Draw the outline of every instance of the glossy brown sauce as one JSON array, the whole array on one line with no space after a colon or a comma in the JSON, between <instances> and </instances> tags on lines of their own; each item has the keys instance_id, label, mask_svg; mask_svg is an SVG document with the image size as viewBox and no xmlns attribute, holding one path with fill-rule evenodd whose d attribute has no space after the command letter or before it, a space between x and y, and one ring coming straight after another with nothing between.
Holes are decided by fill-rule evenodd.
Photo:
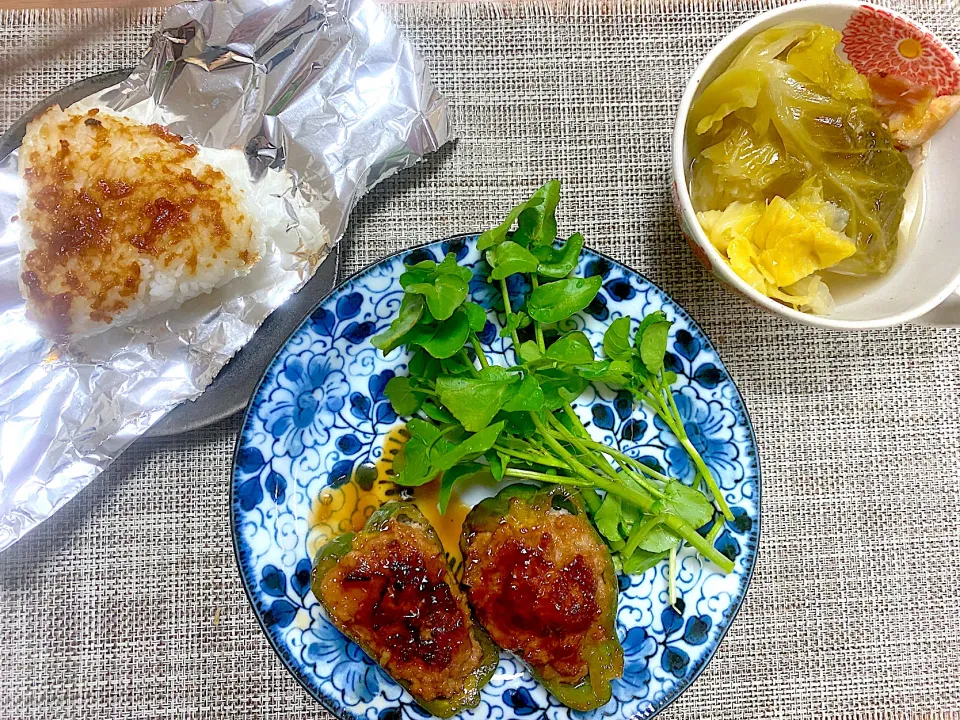
<instances>
[{"instance_id":1,"label":"glossy brown sauce","mask_svg":"<svg viewBox=\"0 0 960 720\"><path fill-rule=\"evenodd\" d=\"M557 640L555 650L559 650L565 635L587 630L599 615L600 610L596 600L597 580L580 553L568 565L558 566L545 556L553 542L549 533L544 533L537 546L531 547L519 540L508 540L497 549L488 573L503 576L503 591L500 597L504 617L497 622L503 626L532 631L545 636L555 636Z\"/></svg>"},{"instance_id":2,"label":"glossy brown sauce","mask_svg":"<svg viewBox=\"0 0 960 720\"><path fill-rule=\"evenodd\" d=\"M462 609L445 578L448 572L444 559L438 556L425 556L414 544L392 539L381 552L364 554L343 579L343 589L349 591L362 590L352 622L373 630L379 646L389 649L392 660L407 663L416 660L431 668L444 668L451 663L455 650L468 640L468 629Z\"/></svg>"},{"instance_id":3,"label":"glossy brown sauce","mask_svg":"<svg viewBox=\"0 0 960 720\"><path fill-rule=\"evenodd\" d=\"M474 632L468 604L434 539L422 526L409 524L394 517L384 523L380 532L359 534L353 541L351 549L319 578L314 578L312 588L325 607L332 622L354 640L393 676L408 683L412 694L426 700L459 697L484 658L483 649Z\"/></svg>"},{"instance_id":4,"label":"glossy brown sauce","mask_svg":"<svg viewBox=\"0 0 960 720\"><path fill-rule=\"evenodd\" d=\"M514 502L509 515L490 528L475 532L469 537L464 578L470 600L478 619L498 645L519 654L547 677L574 682L586 676L588 668L584 647L602 637L601 606L608 598L602 583L603 561L594 539L577 518L526 507Z\"/></svg>"},{"instance_id":5,"label":"glossy brown sauce","mask_svg":"<svg viewBox=\"0 0 960 720\"><path fill-rule=\"evenodd\" d=\"M451 567L456 571L462 566L462 556L459 546L463 523L470 509L461 500L454 489L445 514L440 513L437 504L440 483L439 479L417 488L402 488L394 483L393 459L409 436L402 426L391 433L386 439L380 459L375 463L364 463L356 468L349 482L325 488L311 508L310 524L312 540L310 549L312 554L325 542L340 534L360 531L374 510L390 500L412 500L435 529L442 543Z\"/></svg>"},{"instance_id":6,"label":"glossy brown sauce","mask_svg":"<svg viewBox=\"0 0 960 720\"><path fill-rule=\"evenodd\" d=\"M521 652L533 664L550 667L561 676L577 678L586 675L587 667L581 654L585 638L601 614L597 599L597 578L579 553L569 564L558 566L547 558L553 539L545 532L537 546L531 546L519 539L506 541L494 551L482 574L483 590L471 589L471 597L481 619L497 643L508 649Z\"/></svg>"}]
</instances>

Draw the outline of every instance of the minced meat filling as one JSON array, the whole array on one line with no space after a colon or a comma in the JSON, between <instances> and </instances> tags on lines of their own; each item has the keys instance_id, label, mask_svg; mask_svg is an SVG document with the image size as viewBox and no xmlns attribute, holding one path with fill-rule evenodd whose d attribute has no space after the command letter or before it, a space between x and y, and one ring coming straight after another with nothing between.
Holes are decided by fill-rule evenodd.
<instances>
[{"instance_id":1,"label":"minced meat filling","mask_svg":"<svg viewBox=\"0 0 960 720\"><path fill-rule=\"evenodd\" d=\"M578 682L588 674L585 646L603 639L605 632L601 623L601 607L612 600L602 579L604 568L601 549L581 519L561 511L537 512L513 500L510 514L491 532L478 532L468 539L464 578L470 600L479 620L497 644L517 653L549 679L557 678L565 682Z\"/></svg>"},{"instance_id":2,"label":"minced meat filling","mask_svg":"<svg viewBox=\"0 0 960 720\"><path fill-rule=\"evenodd\" d=\"M322 580L321 592L334 624L358 640L393 677L409 682L413 693L427 700L455 697L462 690L466 680L480 665L482 657L481 647L471 631L472 623L464 595L456 586L441 551L416 529L393 520L382 532L371 536L358 536L353 548Z\"/></svg>"}]
</instances>

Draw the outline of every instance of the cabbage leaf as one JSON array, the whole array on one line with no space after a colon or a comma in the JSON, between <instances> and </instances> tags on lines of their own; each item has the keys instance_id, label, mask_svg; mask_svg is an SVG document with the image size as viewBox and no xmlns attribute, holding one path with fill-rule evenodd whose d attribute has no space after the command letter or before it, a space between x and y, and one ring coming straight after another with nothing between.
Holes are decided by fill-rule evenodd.
<instances>
[{"instance_id":1,"label":"cabbage leaf","mask_svg":"<svg viewBox=\"0 0 960 720\"><path fill-rule=\"evenodd\" d=\"M894 260L906 186L914 172L907 157L895 147L891 134L872 105L869 83L835 53L841 34L834 29L811 23L786 23L760 33L748 43L728 69L706 88L690 110L690 145L695 157L692 169L691 191L697 211L722 210L732 201L751 202L789 196L806 182L815 181L822 190L823 200L842 210L846 223L841 230L856 243L856 252L831 270L856 275L886 272Z\"/></svg>"},{"instance_id":2,"label":"cabbage leaf","mask_svg":"<svg viewBox=\"0 0 960 720\"><path fill-rule=\"evenodd\" d=\"M815 181L809 181L786 199L778 196L769 201L733 202L722 211L712 210L698 213L698 219L712 243L723 255L734 272L757 291L798 308L820 314L829 312L833 305L829 290L819 277L819 271L835 266L855 253L856 247L852 240L837 230L848 224L846 211L823 199L821 186Z\"/></svg>"}]
</instances>

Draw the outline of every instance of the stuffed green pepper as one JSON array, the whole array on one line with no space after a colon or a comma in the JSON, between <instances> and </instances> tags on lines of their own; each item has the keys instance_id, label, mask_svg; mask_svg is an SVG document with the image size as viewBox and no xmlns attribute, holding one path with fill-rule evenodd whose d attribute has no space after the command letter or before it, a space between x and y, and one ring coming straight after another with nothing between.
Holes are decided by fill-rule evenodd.
<instances>
[{"instance_id":1,"label":"stuffed green pepper","mask_svg":"<svg viewBox=\"0 0 960 720\"><path fill-rule=\"evenodd\" d=\"M579 497L558 485L542 489L527 485L511 485L478 505L466 516L461 542L464 560L463 583L476 618L498 645L519 655L536 679L563 704L580 711L594 709L610 701L612 681L623 673L623 653L615 629L619 586L609 552L591 524Z\"/></svg>"},{"instance_id":2,"label":"stuffed green pepper","mask_svg":"<svg viewBox=\"0 0 960 720\"><path fill-rule=\"evenodd\" d=\"M448 567L439 537L419 510L410 503L390 502L375 510L360 533L350 533L336 537L321 548L315 559L311 587L335 626L356 643L392 677L408 690L419 705L437 717L448 717L479 704L480 690L493 675L499 659L498 651L484 631L473 621L466 598Z\"/></svg>"}]
</instances>

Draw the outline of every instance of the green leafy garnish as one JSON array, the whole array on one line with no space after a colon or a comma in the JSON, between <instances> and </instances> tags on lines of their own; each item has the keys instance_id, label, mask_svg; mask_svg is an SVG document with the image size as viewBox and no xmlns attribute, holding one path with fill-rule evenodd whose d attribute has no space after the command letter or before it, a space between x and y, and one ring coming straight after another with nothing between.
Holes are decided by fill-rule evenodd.
<instances>
[{"instance_id":1,"label":"green leafy garnish","mask_svg":"<svg viewBox=\"0 0 960 720\"><path fill-rule=\"evenodd\" d=\"M657 311L643 318L637 334L636 345L639 350L640 357L644 366L651 375L655 375L661 371L663 367L669 329L672 323L666 319L665 314L661 311Z\"/></svg>"},{"instance_id":2,"label":"green leafy garnish","mask_svg":"<svg viewBox=\"0 0 960 720\"><path fill-rule=\"evenodd\" d=\"M372 338L371 343L386 355L394 349L404 343L404 338L416 325L423 313L425 303L421 295L405 295L400 307L398 315L385 332Z\"/></svg>"},{"instance_id":3,"label":"green leafy garnish","mask_svg":"<svg viewBox=\"0 0 960 720\"><path fill-rule=\"evenodd\" d=\"M478 457L493 447L505 423L501 422L494 425L488 426L463 440L439 456L432 458L432 466L440 470L447 470L468 457Z\"/></svg>"},{"instance_id":4,"label":"green leafy garnish","mask_svg":"<svg viewBox=\"0 0 960 720\"><path fill-rule=\"evenodd\" d=\"M617 496L612 494L607 494L593 518L598 531L609 543L616 543L622 540L620 532L620 526L622 515L621 499Z\"/></svg>"},{"instance_id":5,"label":"green leafy garnish","mask_svg":"<svg viewBox=\"0 0 960 720\"><path fill-rule=\"evenodd\" d=\"M594 299L602 284L602 280L598 275L587 278L568 278L537 287L532 292L527 302L527 311L531 318L542 323L557 323L586 308Z\"/></svg>"},{"instance_id":6,"label":"green leafy garnish","mask_svg":"<svg viewBox=\"0 0 960 720\"><path fill-rule=\"evenodd\" d=\"M530 199L514 208L500 225L481 234L478 239L478 250L482 251L504 242L515 221L519 224L513 240L526 247L531 244L548 245L552 244L556 236L557 225L555 218L555 211L559 202L560 184L558 180L552 180L540 188Z\"/></svg>"},{"instance_id":7,"label":"green leafy garnish","mask_svg":"<svg viewBox=\"0 0 960 720\"><path fill-rule=\"evenodd\" d=\"M385 392L396 414L408 416L415 415L423 405L424 395L416 390L409 377L399 376L390 379L385 388Z\"/></svg>"},{"instance_id":8,"label":"green leafy garnish","mask_svg":"<svg viewBox=\"0 0 960 720\"><path fill-rule=\"evenodd\" d=\"M468 288L466 283L459 277L451 275L442 275L432 283L415 283L406 288L407 293L415 293L423 296L431 313L436 320L445 320L450 317L466 297Z\"/></svg>"},{"instance_id":9,"label":"green leafy garnish","mask_svg":"<svg viewBox=\"0 0 960 720\"><path fill-rule=\"evenodd\" d=\"M503 312L489 312L467 299L471 270L459 266L451 253L439 263L427 260L408 267L400 278L405 294L395 321L372 342L385 353L403 344L411 354L408 375L391 379L384 390L396 413L407 418L410 437L395 459L396 482L405 486L419 486L442 475L438 505L445 512L456 484L473 477L563 485L577 490L593 522L623 572L640 572L667 558L676 565L676 549L685 543L729 573L734 563L714 547L719 529L732 515L709 470L688 437L671 390L677 376L664 369L671 322L662 311L654 311L635 323L629 316L615 319L604 334L601 358L585 333L571 328L567 321L590 305L601 288L601 277L571 277L579 263L584 238L577 233L561 244L557 239L556 211L560 183L552 180L515 208L499 226L481 234L477 244L490 266L485 280L499 291ZM591 438L572 406L592 382L621 390L652 409L690 455L699 474L691 486ZM493 363L477 337L489 320L498 326L516 361L511 366ZM520 274L529 290L516 308L508 291L507 278ZM704 537L697 531L712 524L713 535ZM711 494L701 491L701 480Z\"/></svg>"},{"instance_id":10,"label":"green leafy garnish","mask_svg":"<svg viewBox=\"0 0 960 720\"><path fill-rule=\"evenodd\" d=\"M580 331L574 331L563 336L553 343L547 350L544 357L551 360L568 365L578 365L590 363L594 360L594 350L585 334Z\"/></svg>"},{"instance_id":11,"label":"green leafy garnish","mask_svg":"<svg viewBox=\"0 0 960 720\"><path fill-rule=\"evenodd\" d=\"M574 233L561 248L556 249L544 247L540 249L546 251L541 253L545 258L540 263L537 269L539 275L549 278L563 278L573 272L579 261L585 238L579 233Z\"/></svg>"},{"instance_id":12,"label":"green leafy garnish","mask_svg":"<svg viewBox=\"0 0 960 720\"><path fill-rule=\"evenodd\" d=\"M486 322L486 312L479 304L468 301L463 304L463 308L467 316L468 320L469 328L475 333L481 332L485 326Z\"/></svg>"},{"instance_id":13,"label":"green leafy garnish","mask_svg":"<svg viewBox=\"0 0 960 720\"><path fill-rule=\"evenodd\" d=\"M442 376L436 379L436 389L439 399L451 413L467 430L474 431L484 428L504 406L513 387L519 385L521 378L507 373L501 368L494 366L488 368L476 377L460 377Z\"/></svg>"},{"instance_id":14,"label":"green leafy garnish","mask_svg":"<svg viewBox=\"0 0 960 720\"><path fill-rule=\"evenodd\" d=\"M428 338L420 339L419 344L432 356L439 359L444 359L452 357L462 349L471 332L469 320L466 311L458 310L447 321L432 328L433 331Z\"/></svg>"},{"instance_id":15,"label":"green leafy garnish","mask_svg":"<svg viewBox=\"0 0 960 720\"><path fill-rule=\"evenodd\" d=\"M489 471L487 467L477 462L468 462L456 465L443 472L440 489L438 495L438 507L442 515L445 514L451 497L453 488L459 481L476 475L480 473Z\"/></svg>"},{"instance_id":16,"label":"green leafy garnish","mask_svg":"<svg viewBox=\"0 0 960 720\"><path fill-rule=\"evenodd\" d=\"M535 272L539 265L539 261L529 250L512 241L506 241L489 250L486 257L492 269L490 277L496 280L503 279L513 274Z\"/></svg>"},{"instance_id":17,"label":"green leafy garnish","mask_svg":"<svg viewBox=\"0 0 960 720\"><path fill-rule=\"evenodd\" d=\"M633 353L630 341L631 317L622 317L613 321L604 335L603 344L604 353L612 360L628 360L632 357Z\"/></svg>"},{"instance_id":18,"label":"green leafy garnish","mask_svg":"<svg viewBox=\"0 0 960 720\"><path fill-rule=\"evenodd\" d=\"M504 405L503 410L508 412L539 411L543 409L545 400L544 394L535 376L528 373Z\"/></svg>"}]
</instances>

